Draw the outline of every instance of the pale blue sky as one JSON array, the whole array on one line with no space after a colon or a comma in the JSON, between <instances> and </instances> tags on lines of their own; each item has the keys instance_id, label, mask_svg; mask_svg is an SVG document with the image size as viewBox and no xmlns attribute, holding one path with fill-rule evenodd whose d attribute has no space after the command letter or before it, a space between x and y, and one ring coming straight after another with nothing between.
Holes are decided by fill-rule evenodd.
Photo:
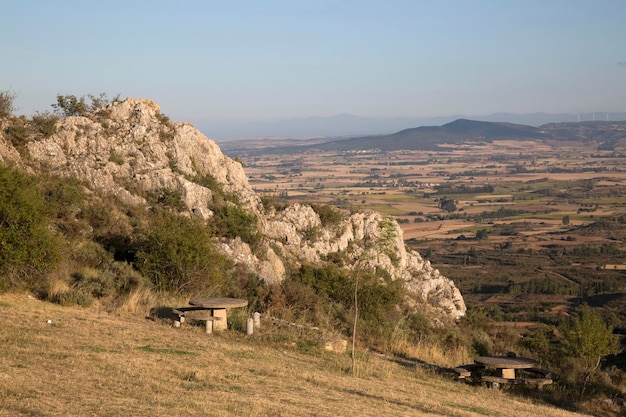
<instances>
[{"instance_id":1,"label":"pale blue sky","mask_svg":"<svg viewBox=\"0 0 626 417\"><path fill-rule=\"evenodd\" d=\"M618 64L626 61L626 0L581 1L577 0L458 0L422 1L418 0L218 1L136 1L0 0L0 58L0 90L15 90L20 115L49 109L58 93L79 95L104 92L111 96L151 98L174 120L191 122L272 120L346 113L371 117L428 117L454 114L477 115L499 112L626 112L626 65Z\"/></svg>"}]
</instances>

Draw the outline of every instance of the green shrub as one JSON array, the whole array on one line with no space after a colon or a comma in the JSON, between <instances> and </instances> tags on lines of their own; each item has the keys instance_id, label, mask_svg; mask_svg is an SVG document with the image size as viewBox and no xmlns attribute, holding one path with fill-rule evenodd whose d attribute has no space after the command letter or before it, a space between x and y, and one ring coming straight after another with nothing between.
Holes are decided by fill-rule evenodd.
<instances>
[{"instance_id":1,"label":"green shrub","mask_svg":"<svg viewBox=\"0 0 626 417\"><path fill-rule=\"evenodd\" d=\"M125 234L125 223L122 218L121 220L116 207L112 202L100 199L91 199L88 204L83 206L78 214L78 218L86 220L93 229L93 233L95 236L99 236L111 234Z\"/></svg>"},{"instance_id":2,"label":"green shrub","mask_svg":"<svg viewBox=\"0 0 626 417\"><path fill-rule=\"evenodd\" d=\"M0 270L6 270L12 268L33 268L39 271L49 270L60 259L62 243L50 228L48 218L44 215L47 211L46 202L40 191L38 178L22 173L14 168L0 165Z\"/></svg>"},{"instance_id":3,"label":"green shrub","mask_svg":"<svg viewBox=\"0 0 626 417\"><path fill-rule=\"evenodd\" d=\"M87 97L90 101L90 104L88 104L85 96L77 97L74 95L64 95L58 94L56 98L57 102L51 105L59 115L66 117L71 116L85 116L90 112L99 110L111 103L119 101L119 95L110 100L104 92L96 96L88 93Z\"/></svg>"},{"instance_id":4,"label":"green shrub","mask_svg":"<svg viewBox=\"0 0 626 417\"><path fill-rule=\"evenodd\" d=\"M321 227L317 225L316 226L312 226L303 231L303 235L305 239L311 242L316 242L320 238L321 232Z\"/></svg>"},{"instance_id":5,"label":"green shrub","mask_svg":"<svg viewBox=\"0 0 626 417\"><path fill-rule=\"evenodd\" d=\"M174 132L173 128L167 127L162 127L159 131L159 138L161 142L166 143L170 142L174 139L175 135L175 130Z\"/></svg>"},{"instance_id":6,"label":"green shrub","mask_svg":"<svg viewBox=\"0 0 626 417\"><path fill-rule=\"evenodd\" d=\"M262 281L256 273L251 272L242 264L238 264L233 268L232 278L229 282L229 289L225 292L236 298L243 298L248 300L248 307L249 311L255 311L262 312L266 311L267 306L269 299L271 288Z\"/></svg>"},{"instance_id":7,"label":"green shrub","mask_svg":"<svg viewBox=\"0 0 626 417\"><path fill-rule=\"evenodd\" d=\"M72 288L68 290L54 295L50 299L51 302L59 304L63 306L71 306L78 305L84 307L88 307L93 303L94 299L90 294L79 289Z\"/></svg>"},{"instance_id":8,"label":"green shrub","mask_svg":"<svg viewBox=\"0 0 626 417\"><path fill-rule=\"evenodd\" d=\"M72 250L71 255L71 259L78 264L87 267L96 268L104 264L106 264L112 261L112 256L103 246L96 242L88 240L83 242Z\"/></svg>"},{"instance_id":9,"label":"green shrub","mask_svg":"<svg viewBox=\"0 0 626 417\"><path fill-rule=\"evenodd\" d=\"M109 157L109 161L114 163L118 165L123 165L125 161L125 160L124 156L114 151L110 153Z\"/></svg>"},{"instance_id":10,"label":"green shrub","mask_svg":"<svg viewBox=\"0 0 626 417\"><path fill-rule=\"evenodd\" d=\"M297 280L291 279L287 279L280 283L280 293L270 294L269 302L272 312L286 320L310 323L317 325L324 319L322 309L325 304L330 305L329 301L320 295L310 286Z\"/></svg>"},{"instance_id":11,"label":"green shrub","mask_svg":"<svg viewBox=\"0 0 626 417\"><path fill-rule=\"evenodd\" d=\"M57 128L56 124L59 119L58 116L50 112L46 111L47 112L38 112L34 115L32 117L33 126L36 131L45 138L47 138L51 136L57 132Z\"/></svg>"},{"instance_id":12,"label":"green shrub","mask_svg":"<svg viewBox=\"0 0 626 417\"><path fill-rule=\"evenodd\" d=\"M317 293L323 297L333 300L348 306L352 305L354 288L351 278L342 270L332 265L328 265L320 267L316 267L311 265L303 265L298 272L296 278L297 280L310 287Z\"/></svg>"},{"instance_id":13,"label":"green shrub","mask_svg":"<svg viewBox=\"0 0 626 417\"><path fill-rule=\"evenodd\" d=\"M169 188L162 188L148 193L147 200L151 204L173 209L177 211L182 211L186 209L186 206L183 200L182 193L178 191L167 189Z\"/></svg>"},{"instance_id":14,"label":"green shrub","mask_svg":"<svg viewBox=\"0 0 626 417\"><path fill-rule=\"evenodd\" d=\"M5 129L5 134L7 138L10 142L16 149L22 153L31 136L28 126L28 122L25 117L13 118L11 122Z\"/></svg>"},{"instance_id":15,"label":"green shrub","mask_svg":"<svg viewBox=\"0 0 626 417\"><path fill-rule=\"evenodd\" d=\"M139 288L151 286L148 280L137 271L129 264L125 262L114 262L108 266L107 270L115 276L114 282L113 282L115 290L118 295L127 294L133 290Z\"/></svg>"},{"instance_id":16,"label":"green shrub","mask_svg":"<svg viewBox=\"0 0 626 417\"><path fill-rule=\"evenodd\" d=\"M323 227L332 226L339 224L344 218L344 216L342 212L334 207L329 205L320 204L316 204L311 206L320 218L321 223Z\"/></svg>"},{"instance_id":17,"label":"green shrub","mask_svg":"<svg viewBox=\"0 0 626 417\"><path fill-rule=\"evenodd\" d=\"M15 108L14 103L17 96L15 92L9 90L0 91L0 117L6 117L11 116L16 109Z\"/></svg>"},{"instance_id":18,"label":"green shrub","mask_svg":"<svg viewBox=\"0 0 626 417\"><path fill-rule=\"evenodd\" d=\"M56 98L56 103L51 105L56 111L56 112L65 117L72 116L85 116L89 111L89 107L87 104L84 96L79 98L73 95L64 95L58 94Z\"/></svg>"},{"instance_id":19,"label":"green shrub","mask_svg":"<svg viewBox=\"0 0 626 417\"><path fill-rule=\"evenodd\" d=\"M46 202L47 211L52 217L61 218L68 220L73 220L74 213L80 208L86 197L85 189L78 179L74 177L55 177L51 176L43 179L42 186L43 195Z\"/></svg>"},{"instance_id":20,"label":"green shrub","mask_svg":"<svg viewBox=\"0 0 626 417\"><path fill-rule=\"evenodd\" d=\"M434 332L433 325L426 315L418 311L406 315L406 317L400 323L400 328L405 334L410 343L415 344L425 341L430 340Z\"/></svg>"},{"instance_id":21,"label":"green shrub","mask_svg":"<svg viewBox=\"0 0 626 417\"><path fill-rule=\"evenodd\" d=\"M310 265L303 265L282 284L283 290L286 295L286 300L295 310L311 312L310 316L316 320L333 323L333 327L347 332L351 325L354 315L354 294L357 283L357 273L350 273L333 265L326 265L318 267ZM369 339L371 343L384 344L401 318L398 307L402 299L402 289L400 281L392 281L387 274L381 271L367 273L360 271L358 277L358 303L360 327L360 338Z\"/></svg>"},{"instance_id":22,"label":"green shrub","mask_svg":"<svg viewBox=\"0 0 626 417\"><path fill-rule=\"evenodd\" d=\"M273 208L278 212L283 211L288 207L288 203L283 202L279 202L275 195L261 195L261 201L263 208L267 211Z\"/></svg>"},{"instance_id":23,"label":"green shrub","mask_svg":"<svg viewBox=\"0 0 626 417\"><path fill-rule=\"evenodd\" d=\"M115 275L109 271L105 270L99 270L92 268L85 267L72 274L73 281L72 288L79 292L89 295L94 298L102 298L112 295L115 291Z\"/></svg>"},{"instance_id":24,"label":"green shrub","mask_svg":"<svg viewBox=\"0 0 626 417\"><path fill-rule=\"evenodd\" d=\"M160 123L167 127L170 127L171 123L171 122L168 116L162 113L157 113L156 115L157 121L158 119Z\"/></svg>"},{"instance_id":25,"label":"green shrub","mask_svg":"<svg viewBox=\"0 0 626 417\"><path fill-rule=\"evenodd\" d=\"M214 215L211 221L211 227L213 232L218 236L232 239L238 237L243 241L254 247L260 244L262 237L258 230L257 223L258 219L254 214L247 211L239 205L229 204L225 204L213 208Z\"/></svg>"},{"instance_id":26,"label":"green shrub","mask_svg":"<svg viewBox=\"0 0 626 417\"><path fill-rule=\"evenodd\" d=\"M193 176L187 176L188 180L211 190L213 195L213 201L210 208L221 206L225 204L229 201L234 203L238 203L238 199L237 196L226 193L222 185L215 177L210 174L197 174Z\"/></svg>"},{"instance_id":27,"label":"green shrub","mask_svg":"<svg viewBox=\"0 0 626 417\"><path fill-rule=\"evenodd\" d=\"M97 269L92 267L82 267L72 275L72 290L78 293L86 294L95 299L99 299L113 296L116 297L127 294L136 288L149 286L146 280L128 264L123 262L111 262L107 264L101 265Z\"/></svg>"},{"instance_id":28,"label":"green shrub","mask_svg":"<svg viewBox=\"0 0 626 417\"><path fill-rule=\"evenodd\" d=\"M135 264L140 273L149 279L157 290L181 293L208 293L220 291L224 288L227 271L232 267L231 261L216 251L211 242L211 235L209 229L199 220L182 216L162 210L157 210L150 223L137 238L137 248Z\"/></svg>"},{"instance_id":29,"label":"green shrub","mask_svg":"<svg viewBox=\"0 0 626 417\"><path fill-rule=\"evenodd\" d=\"M91 102L90 107L89 105L90 110L94 111L105 107L111 103L120 102L120 94L116 95L113 99L109 99L106 93L100 93L97 97L92 94L87 95Z\"/></svg>"},{"instance_id":30,"label":"green shrub","mask_svg":"<svg viewBox=\"0 0 626 417\"><path fill-rule=\"evenodd\" d=\"M116 260L121 260L131 262L134 260L134 255L135 249L132 240L133 227L130 223L142 223L145 215L141 209L137 208L127 208L127 212L122 212L121 208L110 201L94 198L89 201L89 204L84 206L76 216L91 227L91 239L104 250L112 254ZM90 251L86 248L87 256Z\"/></svg>"},{"instance_id":31,"label":"green shrub","mask_svg":"<svg viewBox=\"0 0 626 417\"><path fill-rule=\"evenodd\" d=\"M401 292L402 286L400 281L382 278L380 273L375 273L362 276L359 281L358 296L360 317L364 320L373 323L385 325L398 319L396 307L401 302Z\"/></svg>"}]
</instances>

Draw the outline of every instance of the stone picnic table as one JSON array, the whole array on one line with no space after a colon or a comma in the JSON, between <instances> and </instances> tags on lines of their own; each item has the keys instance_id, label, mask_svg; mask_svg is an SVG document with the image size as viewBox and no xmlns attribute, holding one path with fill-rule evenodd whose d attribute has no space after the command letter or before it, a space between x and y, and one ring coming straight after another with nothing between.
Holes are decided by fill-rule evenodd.
<instances>
[{"instance_id":1,"label":"stone picnic table","mask_svg":"<svg viewBox=\"0 0 626 417\"><path fill-rule=\"evenodd\" d=\"M502 378L515 379L515 369L527 369L537 367L537 362L533 359L521 357L497 356L480 356L474 359L475 363L488 368L494 368L499 370Z\"/></svg>"},{"instance_id":2,"label":"stone picnic table","mask_svg":"<svg viewBox=\"0 0 626 417\"><path fill-rule=\"evenodd\" d=\"M227 330L227 309L246 307L249 301L243 299L224 297L200 297L193 298L189 302L190 307L181 307L173 310L173 313L178 316L178 324L176 327L183 323L185 318L189 318L197 320L204 320L206 323L206 333L212 333L212 329L219 330Z\"/></svg>"},{"instance_id":3,"label":"stone picnic table","mask_svg":"<svg viewBox=\"0 0 626 417\"><path fill-rule=\"evenodd\" d=\"M535 385L540 389L545 385L552 384L552 372L537 367L537 361L530 358L511 356L480 356L475 358L473 364L459 366L453 370L458 374L460 379L470 378L474 381L481 382L486 382L488 386L495 388L499 388L501 384L520 385ZM485 375L482 371L486 369L491 369L496 370L496 375ZM527 377L528 374L533 377ZM523 371L524 375L520 375Z\"/></svg>"}]
</instances>

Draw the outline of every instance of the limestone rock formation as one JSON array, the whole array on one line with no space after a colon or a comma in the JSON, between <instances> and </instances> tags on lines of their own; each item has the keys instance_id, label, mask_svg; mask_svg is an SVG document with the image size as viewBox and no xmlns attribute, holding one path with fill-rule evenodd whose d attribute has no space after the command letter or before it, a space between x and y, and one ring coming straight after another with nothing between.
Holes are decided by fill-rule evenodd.
<instances>
[{"instance_id":1,"label":"limestone rock formation","mask_svg":"<svg viewBox=\"0 0 626 417\"><path fill-rule=\"evenodd\" d=\"M155 191L166 189L180 192L189 210L207 219L210 215L207 208L213 197L210 189L189 179L209 174L223 186L226 192L236 193L247 208L257 213L260 208L260 198L252 191L241 164L224 156L218 146L188 124L171 122L161 113L157 104L149 100L127 99L122 102L115 102L90 117L68 117L58 121L58 132L47 139L28 143L28 150L31 158L55 173L76 176L85 181L91 188L100 190L131 204L145 203L145 199L132 190Z\"/></svg>"},{"instance_id":2,"label":"limestone rock formation","mask_svg":"<svg viewBox=\"0 0 626 417\"><path fill-rule=\"evenodd\" d=\"M213 214L209 208L216 197L214 184L224 192L236 195L241 205L256 216L264 244L254 250L240 239L222 240L216 245L238 263L257 273L260 278L272 284L285 278L286 263L320 263L331 254L341 255L347 269L383 267L393 279L401 280L411 295L411 302L429 309L443 322L459 318L466 312L462 296L452 281L443 276L416 252L406 250L400 228L395 220L374 212L347 214L332 224L324 224L314 208L305 204L295 204L282 210L264 209L260 198L252 189L241 164L223 155L219 147L189 124L172 122L160 112L159 106L153 101L129 98L122 102L115 102L86 116L61 118L57 124L57 132L49 137L27 144L30 165L35 169L39 167L61 175L78 177L91 189L116 198L128 204L146 204L146 193L171 190L181 194L188 215L196 215L208 220ZM0 159L19 163L19 155L6 140L0 140Z\"/></svg>"},{"instance_id":3,"label":"limestone rock formation","mask_svg":"<svg viewBox=\"0 0 626 417\"><path fill-rule=\"evenodd\" d=\"M372 269L379 267L387 271L393 279L400 279L414 297L413 302L432 309L435 317L458 319L465 314L466 308L461 293L451 280L443 276L415 251L407 251L403 241L402 230L396 221L377 212L356 213L346 217L343 221L330 227L321 227L321 219L310 206L295 204L281 212L268 215L264 224L263 233L292 258L312 263L319 263L331 253L341 253L349 269L366 268ZM319 229L314 234L310 231L315 229Z\"/></svg>"}]
</instances>

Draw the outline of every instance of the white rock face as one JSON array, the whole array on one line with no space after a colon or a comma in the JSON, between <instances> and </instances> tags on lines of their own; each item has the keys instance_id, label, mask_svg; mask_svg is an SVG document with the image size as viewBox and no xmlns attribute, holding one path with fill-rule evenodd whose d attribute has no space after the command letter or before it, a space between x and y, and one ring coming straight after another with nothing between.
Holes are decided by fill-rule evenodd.
<instances>
[{"instance_id":1,"label":"white rock face","mask_svg":"<svg viewBox=\"0 0 626 417\"><path fill-rule=\"evenodd\" d=\"M430 309L441 322L462 317L465 313L466 307L461 293L451 280L443 276L415 251L407 251L403 239L403 233L397 222L376 212L357 213L347 217L340 223L328 228L322 228L314 233L310 233L311 229L322 226L319 217L310 206L295 204L284 211L268 216L264 224L263 234L274 240L274 244L280 247L293 258L312 263L319 263L330 254L341 253L348 269L379 267L387 271L393 279L403 280L405 286L414 297L413 301L415 305L420 304Z\"/></svg>"},{"instance_id":2,"label":"white rock face","mask_svg":"<svg viewBox=\"0 0 626 417\"><path fill-rule=\"evenodd\" d=\"M212 213L206 208L213 198L211 190L191 181L185 177L211 174L223 187L225 192L235 193L249 210L258 213L260 208L260 199L251 188L241 164L224 156L217 145L188 124L168 122L161 113L158 105L150 100L128 99L122 102L114 103L91 117L67 117L58 122L58 132L49 138L27 144L32 159L59 174L76 176L84 180L92 187L119 198L130 204L145 203L144 198L131 190L156 191L164 188L180 192L189 210L206 218Z\"/></svg>"},{"instance_id":3,"label":"white rock face","mask_svg":"<svg viewBox=\"0 0 626 417\"><path fill-rule=\"evenodd\" d=\"M237 195L244 208L257 215L264 242L255 252L239 239L216 242L222 251L269 283L278 283L286 277L285 263L320 263L330 255L341 256L347 269L381 267L394 279L401 280L412 295L411 302L431 310L437 321L446 322L463 316L466 309L462 296L452 281L444 277L416 252L406 250L400 227L394 220L374 212L358 213L348 216L336 224L324 226L313 208L304 204L295 204L282 211L265 212L260 199L251 188L241 164L223 155L218 146L188 124L171 122L161 114L159 106L150 100L125 99L86 117L69 117L59 120L57 133L46 139L28 143L28 152L34 164L60 175L75 176L84 181L89 188L117 198L129 204L145 204L144 193L166 189L181 193L189 214L209 220L213 213L209 208L214 198L213 192L196 178L209 175L227 192ZM2 136L0 143L0 160L21 163L20 156Z\"/></svg>"}]
</instances>

